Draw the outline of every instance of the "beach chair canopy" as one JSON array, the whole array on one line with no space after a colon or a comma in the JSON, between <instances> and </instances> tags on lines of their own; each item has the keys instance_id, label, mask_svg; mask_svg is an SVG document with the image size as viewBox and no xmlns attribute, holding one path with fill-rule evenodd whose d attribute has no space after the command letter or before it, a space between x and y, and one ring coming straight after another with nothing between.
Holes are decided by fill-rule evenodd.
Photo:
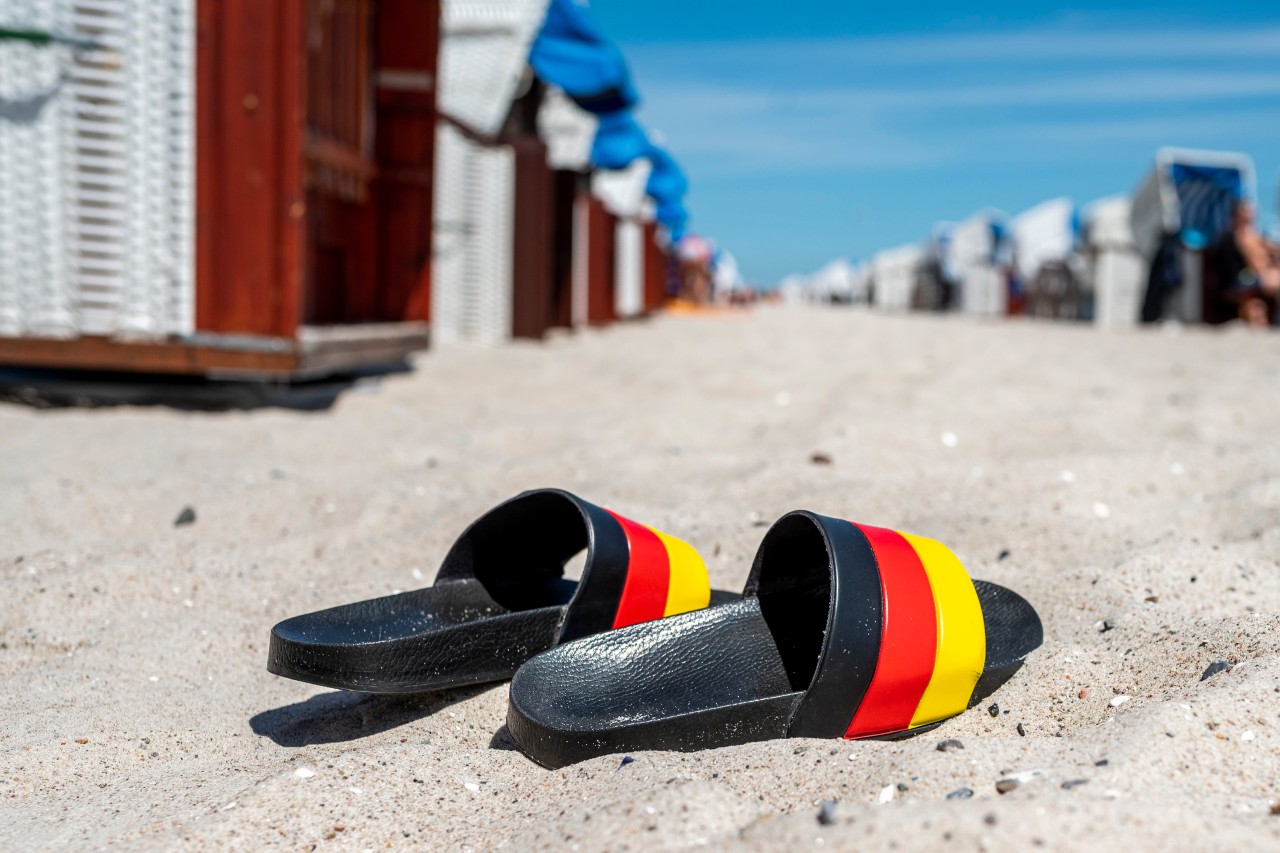
<instances>
[{"instance_id":1,"label":"beach chair canopy","mask_svg":"<svg viewBox=\"0 0 1280 853\"><path fill-rule=\"evenodd\" d=\"M1007 215L991 208L979 212L955 226L951 232L951 238L946 247L945 263L948 269L960 270L976 266L992 266L1003 262L1007 253L1008 241Z\"/></svg>"},{"instance_id":2,"label":"beach chair canopy","mask_svg":"<svg viewBox=\"0 0 1280 853\"><path fill-rule=\"evenodd\" d=\"M721 249L716 251L712 259L712 269L713 291L717 294L732 294L746 289L746 285L735 257L727 250Z\"/></svg>"},{"instance_id":3,"label":"beach chair canopy","mask_svg":"<svg viewBox=\"0 0 1280 853\"><path fill-rule=\"evenodd\" d=\"M538 135L547 146L547 159L551 168L586 172L591 166L593 145L599 122L597 117L581 109L563 92L557 88L548 87L539 107L537 118Z\"/></svg>"},{"instance_id":4,"label":"beach chair canopy","mask_svg":"<svg viewBox=\"0 0 1280 853\"><path fill-rule=\"evenodd\" d=\"M1150 258L1165 235L1177 235L1188 249L1201 249L1216 242L1229 228L1232 211L1239 200L1255 198L1254 166L1251 159L1242 153L1163 148L1157 154L1155 164L1134 194L1131 215L1133 231L1140 250Z\"/></svg>"},{"instance_id":5,"label":"beach chair canopy","mask_svg":"<svg viewBox=\"0 0 1280 853\"><path fill-rule=\"evenodd\" d=\"M546 13L546 0L507 0L501 3L490 0L443 0L439 65L438 107L441 113L482 134L495 135L509 115L513 100L518 97L527 71L530 48Z\"/></svg>"},{"instance_id":6,"label":"beach chair canopy","mask_svg":"<svg viewBox=\"0 0 1280 853\"><path fill-rule=\"evenodd\" d=\"M615 170L599 170L592 175L592 191L595 196L605 203L606 208L616 216L631 218L642 217L647 213L651 215L653 206L645 194L645 188L651 168L650 162L645 157L634 161L626 168Z\"/></svg>"},{"instance_id":7,"label":"beach chair canopy","mask_svg":"<svg viewBox=\"0 0 1280 853\"><path fill-rule=\"evenodd\" d=\"M1118 195L1097 200L1085 206L1081 218L1081 241L1084 246L1097 250L1109 249L1116 250L1132 249L1134 245L1133 231L1130 222L1132 205L1128 196Z\"/></svg>"},{"instance_id":8,"label":"beach chair canopy","mask_svg":"<svg viewBox=\"0 0 1280 853\"><path fill-rule=\"evenodd\" d=\"M816 296L839 299L850 302L866 300L869 275L862 265L856 265L846 258L837 258L827 263L809 278L809 288Z\"/></svg>"},{"instance_id":9,"label":"beach chair canopy","mask_svg":"<svg viewBox=\"0 0 1280 853\"><path fill-rule=\"evenodd\" d=\"M1012 222L1012 233L1015 269L1024 280L1033 279L1044 264L1052 262L1066 262L1075 250L1079 231L1080 220L1074 203L1068 198L1057 198L1039 204L1018 215Z\"/></svg>"}]
</instances>

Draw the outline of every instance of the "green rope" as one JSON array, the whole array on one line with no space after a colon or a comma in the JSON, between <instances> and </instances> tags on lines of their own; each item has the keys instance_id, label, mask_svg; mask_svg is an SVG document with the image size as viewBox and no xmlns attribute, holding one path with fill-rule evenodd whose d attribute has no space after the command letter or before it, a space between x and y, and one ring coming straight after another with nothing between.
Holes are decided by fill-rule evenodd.
<instances>
[{"instance_id":1,"label":"green rope","mask_svg":"<svg viewBox=\"0 0 1280 853\"><path fill-rule=\"evenodd\" d=\"M21 41L38 46L59 45L69 46L81 50L99 50L99 44L92 39L72 37L44 31L0 26L0 41L8 40Z\"/></svg>"}]
</instances>

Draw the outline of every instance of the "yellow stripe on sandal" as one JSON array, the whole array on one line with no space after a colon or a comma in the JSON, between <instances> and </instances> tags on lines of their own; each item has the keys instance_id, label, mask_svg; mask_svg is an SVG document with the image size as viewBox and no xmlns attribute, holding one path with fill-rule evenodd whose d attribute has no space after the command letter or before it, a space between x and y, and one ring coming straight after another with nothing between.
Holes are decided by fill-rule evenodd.
<instances>
[{"instance_id":1,"label":"yellow stripe on sandal","mask_svg":"<svg viewBox=\"0 0 1280 853\"><path fill-rule=\"evenodd\" d=\"M933 673L909 725L913 728L930 724L961 713L966 709L976 684L984 669L986 650L986 630L981 606L972 582L960 561L946 546L932 539L903 533L923 563L932 590L937 618L937 649Z\"/></svg>"}]
</instances>

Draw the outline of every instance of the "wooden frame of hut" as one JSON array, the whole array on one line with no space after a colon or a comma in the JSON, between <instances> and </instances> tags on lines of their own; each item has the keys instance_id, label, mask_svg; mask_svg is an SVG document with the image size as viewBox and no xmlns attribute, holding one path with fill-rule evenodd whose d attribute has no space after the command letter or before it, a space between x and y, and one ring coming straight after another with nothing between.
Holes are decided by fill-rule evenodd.
<instances>
[{"instance_id":1,"label":"wooden frame of hut","mask_svg":"<svg viewBox=\"0 0 1280 853\"><path fill-rule=\"evenodd\" d=\"M0 341L0 364L260 377L304 377L400 359L429 342L431 274L430 267L439 0L94 0L29 0L25 25L68 34L77 46L0 46L0 91L7 101L27 100L25 113L0 115Z\"/></svg>"}]
</instances>

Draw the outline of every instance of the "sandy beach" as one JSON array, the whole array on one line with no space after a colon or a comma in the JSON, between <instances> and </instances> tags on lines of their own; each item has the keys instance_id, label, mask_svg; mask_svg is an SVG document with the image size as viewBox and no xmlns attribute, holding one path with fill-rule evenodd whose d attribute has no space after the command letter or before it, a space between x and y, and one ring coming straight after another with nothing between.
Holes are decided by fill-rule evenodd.
<instances>
[{"instance_id":1,"label":"sandy beach","mask_svg":"<svg viewBox=\"0 0 1280 853\"><path fill-rule=\"evenodd\" d=\"M1280 839L1280 335L1205 329L1107 334L1066 325L873 315L859 310L761 309L752 313L659 318L532 344L443 349L421 356L413 373L360 382L329 411L182 412L165 407L49 410L0 405L0 845L7 849L180 848L388 849L680 849L685 847L968 849L1262 849ZM758 540L771 520L795 507L908 530L949 543L974 575L1018 590L1040 610L1047 640L1017 676L983 704L922 737L896 742L784 740L692 754L652 753L605 757L553 772L527 761L505 733L506 684L395 699L344 693L278 678L264 670L269 629L284 616L429 584L446 549L469 520L520 489L558 485L685 539L704 553L715 587L740 590ZM195 523L174 526L184 506L195 510ZM1201 679L1216 659L1232 666Z\"/></svg>"}]
</instances>

